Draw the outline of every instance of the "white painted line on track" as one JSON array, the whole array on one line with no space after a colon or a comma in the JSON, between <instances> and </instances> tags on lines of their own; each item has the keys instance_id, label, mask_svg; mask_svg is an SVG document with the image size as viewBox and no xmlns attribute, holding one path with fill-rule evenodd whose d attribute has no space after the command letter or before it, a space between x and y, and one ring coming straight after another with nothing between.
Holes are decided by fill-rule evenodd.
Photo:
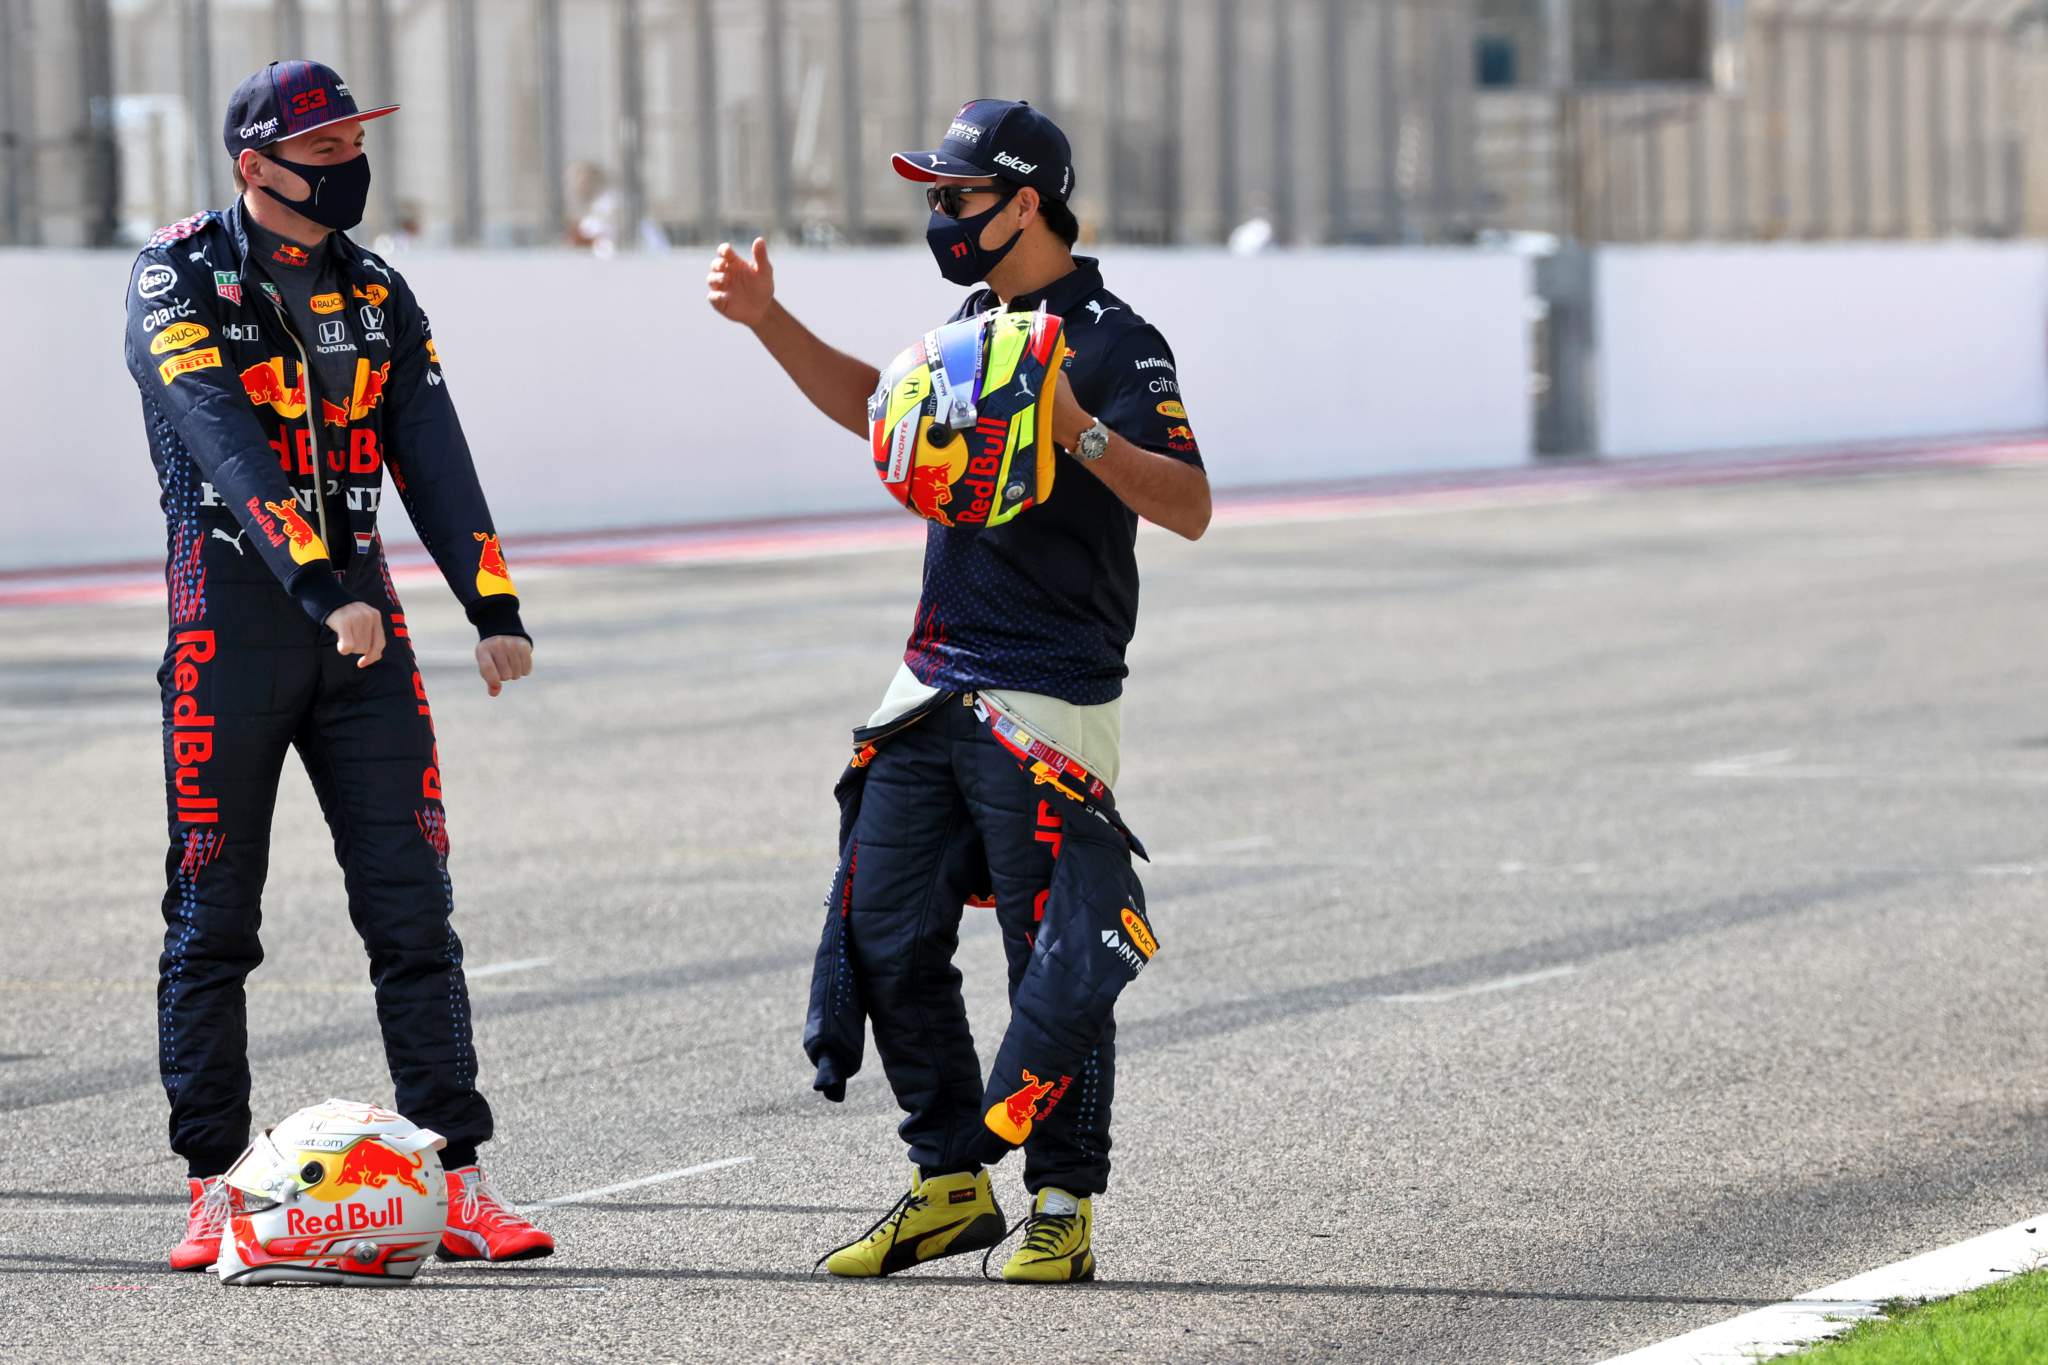
<instances>
[{"instance_id":1,"label":"white painted line on track","mask_svg":"<svg viewBox=\"0 0 2048 1365\"><path fill-rule=\"evenodd\" d=\"M1796 751L1791 749L1777 749L1754 753L1744 754L1697 764L1692 769L1694 776L1711 777L1744 777L1753 775L1759 770L1781 765L1793 757Z\"/></svg>"},{"instance_id":2,"label":"white painted line on track","mask_svg":"<svg viewBox=\"0 0 2048 1365\"><path fill-rule=\"evenodd\" d=\"M466 979L473 980L528 970L546 965L553 960L549 958L541 957L488 964L477 967L464 967L464 975Z\"/></svg>"},{"instance_id":3,"label":"white painted line on track","mask_svg":"<svg viewBox=\"0 0 2048 1365\"><path fill-rule=\"evenodd\" d=\"M520 1207L527 1209L545 1208L584 1202L607 1195L650 1186L751 1162L755 1158L744 1155L726 1158L572 1194L534 1201Z\"/></svg>"},{"instance_id":4,"label":"white painted line on track","mask_svg":"<svg viewBox=\"0 0 2048 1365\"><path fill-rule=\"evenodd\" d=\"M1899 767L1895 769L1839 764L1791 764L1792 750L1776 750L1695 764L1687 770L1692 777L1726 779L1843 781L1919 785L1974 785L1979 784L2033 786L2048 785L2048 770L1972 770Z\"/></svg>"},{"instance_id":5,"label":"white painted line on track","mask_svg":"<svg viewBox=\"0 0 2048 1365\"><path fill-rule=\"evenodd\" d=\"M1953 1296L2048 1263L2048 1219L2037 1218L1877 1269L1715 1325L1603 1361L1599 1365L1750 1365L1840 1334L1859 1320L1882 1316L1882 1305L1897 1300L1930 1300Z\"/></svg>"},{"instance_id":6,"label":"white painted line on track","mask_svg":"<svg viewBox=\"0 0 2048 1365\"><path fill-rule=\"evenodd\" d=\"M1563 965L1438 991L1383 995L1372 998L1385 1003L1437 1003L1471 996L1508 990L1572 974L1579 969L1573 965Z\"/></svg>"},{"instance_id":7,"label":"white painted line on track","mask_svg":"<svg viewBox=\"0 0 2048 1365\"><path fill-rule=\"evenodd\" d=\"M1261 851L1273 847L1277 841L1270 835L1260 834L1202 844L1189 850L1155 855L1151 860L1152 866L1204 866L1231 855Z\"/></svg>"}]
</instances>

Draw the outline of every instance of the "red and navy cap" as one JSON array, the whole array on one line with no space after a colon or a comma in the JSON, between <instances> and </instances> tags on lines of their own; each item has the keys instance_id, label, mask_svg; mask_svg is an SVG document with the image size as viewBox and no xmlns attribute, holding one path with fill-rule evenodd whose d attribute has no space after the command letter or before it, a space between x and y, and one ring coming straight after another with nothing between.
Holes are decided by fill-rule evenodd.
<instances>
[{"instance_id":1,"label":"red and navy cap","mask_svg":"<svg viewBox=\"0 0 2048 1365\"><path fill-rule=\"evenodd\" d=\"M369 120L397 111L396 104L360 111L346 83L328 65L304 60L276 61L241 82L229 100L223 134L228 152L237 157L244 149L258 149L346 119Z\"/></svg>"},{"instance_id":2,"label":"red and navy cap","mask_svg":"<svg viewBox=\"0 0 2048 1365\"><path fill-rule=\"evenodd\" d=\"M891 164L902 178L929 183L941 177L968 178L996 177L1015 184L1032 186L1045 196L1064 202L1070 195L1074 180L1070 145L1066 136L1051 119L1025 102L983 99L962 106L937 150L895 153Z\"/></svg>"}]
</instances>

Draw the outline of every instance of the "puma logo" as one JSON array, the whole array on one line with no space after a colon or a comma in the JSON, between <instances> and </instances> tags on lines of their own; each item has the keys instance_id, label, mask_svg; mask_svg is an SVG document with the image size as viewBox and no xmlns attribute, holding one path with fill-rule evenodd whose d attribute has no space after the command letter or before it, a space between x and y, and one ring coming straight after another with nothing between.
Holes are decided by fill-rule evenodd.
<instances>
[{"instance_id":1,"label":"puma logo","mask_svg":"<svg viewBox=\"0 0 2048 1365\"><path fill-rule=\"evenodd\" d=\"M1089 301L1085 306L1093 315L1092 321L1099 323L1107 312L1116 311L1121 311L1120 306L1111 306L1107 307L1096 301Z\"/></svg>"},{"instance_id":2,"label":"puma logo","mask_svg":"<svg viewBox=\"0 0 2048 1365\"><path fill-rule=\"evenodd\" d=\"M217 527L211 530L211 538L222 540L233 546L236 550L238 557L242 556L244 552L241 540L247 533L246 527L233 536L229 536L225 531Z\"/></svg>"}]
</instances>

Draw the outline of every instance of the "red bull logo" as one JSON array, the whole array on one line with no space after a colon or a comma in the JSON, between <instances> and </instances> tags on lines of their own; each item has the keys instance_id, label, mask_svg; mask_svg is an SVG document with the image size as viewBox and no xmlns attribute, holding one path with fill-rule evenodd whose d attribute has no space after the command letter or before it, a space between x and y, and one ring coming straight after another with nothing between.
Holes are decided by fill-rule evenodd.
<instances>
[{"instance_id":1,"label":"red bull logo","mask_svg":"<svg viewBox=\"0 0 2048 1365\"><path fill-rule=\"evenodd\" d=\"M241 372L241 381L252 405L270 407L281 417L295 419L304 415L307 405L304 370L298 368L296 380L288 386L285 381L285 360L281 357L274 357L269 360L249 367Z\"/></svg>"},{"instance_id":2,"label":"red bull logo","mask_svg":"<svg viewBox=\"0 0 2048 1365\"><path fill-rule=\"evenodd\" d=\"M295 267L305 267L311 258L305 249L290 243L283 243L273 253L271 259L275 262Z\"/></svg>"},{"instance_id":3,"label":"red bull logo","mask_svg":"<svg viewBox=\"0 0 2048 1365\"><path fill-rule=\"evenodd\" d=\"M351 408L352 417L359 420L377 407L388 384L390 372L390 361L372 370L367 359L359 359Z\"/></svg>"},{"instance_id":4,"label":"red bull logo","mask_svg":"<svg viewBox=\"0 0 2048 1365\"><path fill-rule=\"evenodd\" d=\"M294 379L287 385L287 359L274 357L242 370L240 377L249 401L256 407L269 407L280 417L295 420L306 414L308 402L304 369L295 361L290 362ZM366 417L379 406L390 381L390 361L372 369L366 357L357 359L353 391L346 406L322 398L322 423L340 428Z\"/></svg>"},{"instance_id":5,"label":"red bull logo","mask_svg":"<svg viewBox=\"0 0 2048 1365\"><path fill-rule=\"evenodd\" d=\"M485 596L516 593L496 533L474 532L473 536L481 545L475 586L479 594Z\"/></svg>"},{"instance_id":6,"label":"red bull logo","mask_svg":"<svg viewBox=\"0 0 2048 1365\"><path fill-rule=\"evenodd\" d=\"M278 520L285 536L290 541L290 554L295 563L302 564L328 557L328 553L318 534L305 519L295 499L282 501L267 501L263 504Z\"/></svg>"},{"instance_id":7,"label":"red bull logo","mask_svg":"<svg viewBox=\"0 0 2048 1365\"><path fill-rule=\"evenodd\" d=\"M201 794L200 782L203 767L213 755L214 716L202 712L196 693L201 679L200 666L214 660L217 640L212 630L181 631L175 638L171 671L174 692L170 737L174 800L177 820L187 824L213 824L218 822L218 799Z\"/></svg>"},{"instance_id":8,"label":"red bull logo","mask_svg":"<svg viewBox=\"0 0 2048 1365\"><path fill-rule=\"evenodd\" d=\"M985 1117L985 1124L990 1130L1014 1145L1020 1145L1028 1138L1035 1122L1050 1116L1071 1081L1071 1076L1062 1075L1055 1081L1043 1080L1028 1069L1021 1069L1022 1086L997 1105L991 1107ZM1045 1101L1043 1109L1039 1109L1040 1101Z\"/></svg>"},{"instance_id":9,"label":"red bull logo","mask_svg":"<svg viewBox=\"0 0 2048 1365\"><path fill-rule=\"evenodd\" d=\"M954 522L944 509L952 503L953 495L951 472L946 466L933 464L920 464L913 469L908 492L909 504L919 515L943 525L952 526Z\"/></svg>"},{"instance_id":10,"label":"red bull logo","mask_svg":"<svg viewBox=\"0 0 2048 1365\"><path fill-rule=\"evenodd\" d=\"M1169 440L1179 439L1192 442L1195 438L1191 428L1185 425L1174 425L1167 428L1166 435Z\"/></svg>"},{"instance_id":11,"label":"red bull logo","mask_svg":"<svg viewBox=\"0 0 2048 1365\"><path fill-rule=\"evenodd\" d=\"M383 1190L394 1183L419 1195L428 1194L428 1180L433 1177L422 1154L403 1154L374 1137L362 1137L341 1157L337 1166L333 1155L301 1153L302 1157L320 1165L323 1172L319 1181L307 1187L306 1194L325 1203L339 1205L352 1198L362 1189Z\"/></svg>"},{"instance_id":12,"label":"red bull logo","mask_svg":"<svg viewBox=\"0 0 2048 1365\"><path fill-rule=\"evenodd\" d=\"M945 526L985 523L993 506L996 480L1009 424L993 419L984 419L976 426L983 443L983 453L970 455L965 440L957 440L939 448L920 441L918 461L911 472L905 503L920 515ZM965 507L950 511L963 492L968 498Z\"/></svg>"},{"instance_id":13,"label":"red bull logo","mask_svg":"<svg viewBox=\"0 0 2048 1365\"><path fill-rule=\"evenodd\" d=\"M395 1196L386 1200L381 1208L375 1208L353 1201L338 1206L326 1214L309 1213L295 1206L286 1210L286 1233L291 1236L362 1232L400 1227L403 1217L402 1200Z\"/></svg>"},{"instance_id":14,"label":"red bull logo","mask_svg":"<svg viewBox=\"0 0 2048 1365\"><path fill-rule=\"evenodd\" d=\"M344 1159L336 1178L339 1183L382 1190L392 1179L422 1196L428 1192L421 1174L424 1166L424 1157L417 1153L405 1157L376 1139L365 1138L356 1143Z\"/></svg>"}]
</instances>

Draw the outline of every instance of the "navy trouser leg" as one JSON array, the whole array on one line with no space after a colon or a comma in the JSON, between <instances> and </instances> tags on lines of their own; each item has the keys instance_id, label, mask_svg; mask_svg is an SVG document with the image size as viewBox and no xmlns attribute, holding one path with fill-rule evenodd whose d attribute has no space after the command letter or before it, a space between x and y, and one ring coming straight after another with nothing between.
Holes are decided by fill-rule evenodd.
<instances>
[{"instance_id":1,"label":"navy trouser leg","mask_svg":"<svg viewBox=\"0 0 2048 1365\"><path fill-rule=\"evenodd\" d=\"M173 596L173 620L160 674L169 840L162 911L165 927L157 990L159 1067L169 1104L168 1141L196 1176L219 1174L244 1150L251 1130L244 980L263 958L258 936L273 806L282 760L311 691L316 665L307 647L310 623L277 622L264 614L265 598L218 574L209 588L196 551ZM274 583L254 585L295 611Z\"/></svg>"},{"instance_id":2,"label":"navy trouser leg","mask_svg":"<svg viewBox=\"0 0 2048 1365\"><path fill-rule=\"evenodd\" d=\"M1089 919L1075 896L1053 896L1054 864L1070 839L1091 839L1108 846L1129 865L1119 836L1094 817L1076 812L1070 803L1020 769L1016 759L993 740L985 725L977 724L957 750L957 777L986 852L1008 964L1008 986L1013 1007L1041 935L1066 931L1087 937ZM1031 1191L1053 1185L1079 1195L1099 1194L1107 1187L1115 1055L1113 1018L1045 1118L1035 1122L1025 1147L1025 1184Z\"/></svg>"},{"instance_id":3,"label":"navy trouser leg","mask_svg":"<svg viewBox=\"0 0 2048 1365\"><path fill-rule=\"evenodd\" d=\"M894 1094L907 1116L899 1128L914 1161L927 1169L956 1170L971 1167L980 1138L981 1073L961 992L961 976L954 963L963 898L974 890L962 884L958 844L974 835L953 780L950 740L941 721L942 715L932 717L882 744L867 773L854 834L854 858L846 932L867 1006L876 1049Z\"/></svg>"},{"instance_id":4,"label":"navy trouser leg","mask_svg":"<svg viewBox=\"0 0 2048 1365\"><path fill-rule=\"evenodd\" d=\"M425 688L395 603L378 603L386 612L387 651L379 662L364 670L330 650L323 663L319 696L295 740L330 827L347 889L349 913L367 952L380 1025L400 1113L447 1138L455 1164L467 1164L475 1146L492 1136L492 1111L476 1087L477 1062L460 943L450 921L454 903L447 868L448 839L434 734Z\"/></svg>"}]
</instances>

